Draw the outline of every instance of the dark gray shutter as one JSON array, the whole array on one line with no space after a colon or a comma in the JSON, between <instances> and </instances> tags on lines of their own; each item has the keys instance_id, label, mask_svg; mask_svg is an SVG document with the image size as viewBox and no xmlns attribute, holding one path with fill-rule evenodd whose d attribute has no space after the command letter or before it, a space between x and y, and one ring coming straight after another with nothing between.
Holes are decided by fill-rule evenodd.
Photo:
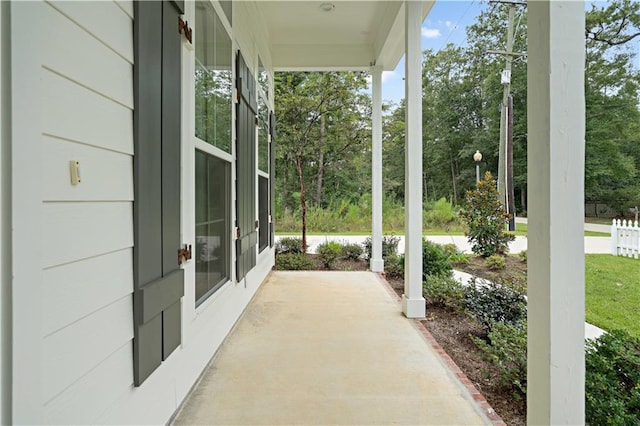
<instances>
[{"instance_id":1,"label":"dark gray shutter","mask_svg":"<svg viewBox=\"0 0 640 426\"><path fill-rule=\"evenodd\" d=\"M181 342L181 323L180 300L184 293L183 271L179 266L177 252L180 245L180 147L181 125L181 37L178 31L179 11L175 2L157 1L134 1L134 195L134 366L134 383L138 387Z\"/></svg>"},{"instance_id":2,"label":"dark gray shutter","mask_svg":"<svg viewBox=\"0 0 640 426\"><path fill-rule=\"evenodd\" d=\"M269 118L269 130L271 139L271 143L269 145L269 157L270 161L269 170L270 202L269 209L269 213L271 217L270 230L270 247L274 247L275 213L275 142L276 137L275 126L275 114L271 110Z\"/></svg>"},{"instance_id":3,"label":"dark gray shutter","mask_svg":"<svg viewBox=\"0 0 640 426\"><path fill-rule=\"evenodd\" d=\"M236 202L238 237L236 244L236 278L239 282L256 265L256 248L258 241L255 198L256 194L256 141L257 99L256 82L239 51L237 57L236 69L237 79L236 83L238 95L236 122L237 128L236 139Z\"/></svg>"}]
</instances>

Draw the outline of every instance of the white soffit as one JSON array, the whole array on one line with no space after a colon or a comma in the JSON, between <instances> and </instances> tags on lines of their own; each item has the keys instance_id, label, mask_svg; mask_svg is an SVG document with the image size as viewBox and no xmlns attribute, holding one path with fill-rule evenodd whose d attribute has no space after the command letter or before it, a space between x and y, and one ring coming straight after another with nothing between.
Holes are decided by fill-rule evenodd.
<instances>
[{"instance_id":1,"label":"white soffit","mask_svg":"<svg viewBox=\"0 0 640 426\"><path fill-rule=\"evenodd\" d=\"M399 0L381 1L349 0L285 0L277 1L259 0L255 2L267 28L274 69L279 71L288 70L351 70L368 69L374 61L386 70L393 70L404 53L404 2ZM423 1L423 20L431 8L433 1Z\"/></svg>"}]
</instances>

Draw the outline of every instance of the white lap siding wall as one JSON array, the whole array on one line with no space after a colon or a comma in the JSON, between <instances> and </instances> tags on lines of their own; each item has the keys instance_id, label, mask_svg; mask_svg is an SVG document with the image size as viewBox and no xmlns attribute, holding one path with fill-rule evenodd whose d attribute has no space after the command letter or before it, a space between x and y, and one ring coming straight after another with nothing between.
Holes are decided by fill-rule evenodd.
<instances>
[{"instance_id":1,"label":"white lap siding wall","mask_svg":"<svg viewBox=\"0 0 640 426\"><path fill-rule=\"evenodd\" d=\"M133 2L125 1L57 2L12 2L11 7L12 69L13 230L13 352L12 419L14 423L72 424L77 423L167 423L274 264L272 255L261 258L242 284L229 282L198 308L194 308L194 261L185 266L185 296L182 301L182 345L139 387L133 386L133 193L133 106ZM183 57L183 89L183 153L190 153L193 134L193 52L184 48ZM183 241L194 245L193 157L186 155L183 162ZM79 161L81 184L71 185L69 161ZM186 18L193 23L193 3L186 2ZM251 62L257 64L257 48L252 45ZM237 7L240 18L244 8Z\"/></svg>"}]
</instances>

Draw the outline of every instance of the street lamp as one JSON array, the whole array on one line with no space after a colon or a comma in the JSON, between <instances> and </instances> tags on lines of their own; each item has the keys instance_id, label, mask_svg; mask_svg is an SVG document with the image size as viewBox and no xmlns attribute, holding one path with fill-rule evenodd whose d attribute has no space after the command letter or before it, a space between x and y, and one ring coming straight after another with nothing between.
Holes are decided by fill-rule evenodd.
<instances>
[{"instance_id":1,"label":"street lamp","mask_svg":"<svg viewBox=\"0 0 640 426\"><path fill-rule=\"evenodd\" d=\"M478 184L480 180L480 175L479 166L480 162L482 159L482 155L478 150L474 153L473 158L476 163L476 184Z\"/></svg>"}]
</instances>

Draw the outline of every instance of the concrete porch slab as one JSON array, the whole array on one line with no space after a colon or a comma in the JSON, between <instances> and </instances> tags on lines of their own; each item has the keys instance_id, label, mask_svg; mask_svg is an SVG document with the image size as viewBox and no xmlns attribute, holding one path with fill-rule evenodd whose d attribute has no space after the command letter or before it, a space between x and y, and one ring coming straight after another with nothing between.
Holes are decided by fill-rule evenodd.
<instances>
[{"instance_id":1,"label":"concrete porch slab","mask_svg":"<svg viewBox=\"0 0 640 426\"><path fill-rule=\"evenodd\" d=\"M417 329L415 323L402 315L398 304L375 274L368 272L279 272L272 272L214 358L198 384L175 419L174 424L276 425L289 424L382 424L436 424L475 425L492 423L473 400L469 392Z\"/></svg>"}]
</instances>

